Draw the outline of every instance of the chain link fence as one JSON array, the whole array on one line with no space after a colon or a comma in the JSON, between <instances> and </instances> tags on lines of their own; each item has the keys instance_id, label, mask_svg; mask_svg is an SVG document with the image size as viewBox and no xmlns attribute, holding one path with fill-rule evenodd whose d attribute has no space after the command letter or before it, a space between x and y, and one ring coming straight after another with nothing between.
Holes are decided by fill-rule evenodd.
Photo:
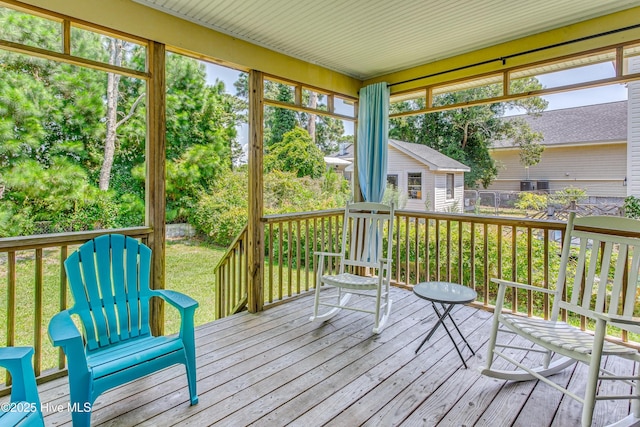
<instances>
[{"instance_id":1,"label":"chain link fence","mask_svg":"<svg viewBox=\"0 0 640 427\"><path fill-rule=\"evenodd\" d=\"M465 190L464 195L464 213L471 213L501 216L518 216L539 219L566 219L569 211L576 211L579 216L601 215L622 216L623 212L624 197L590 196L563 192L549 193L542 191L502 191L480 190Z\"/></svg>"}]
</instances>

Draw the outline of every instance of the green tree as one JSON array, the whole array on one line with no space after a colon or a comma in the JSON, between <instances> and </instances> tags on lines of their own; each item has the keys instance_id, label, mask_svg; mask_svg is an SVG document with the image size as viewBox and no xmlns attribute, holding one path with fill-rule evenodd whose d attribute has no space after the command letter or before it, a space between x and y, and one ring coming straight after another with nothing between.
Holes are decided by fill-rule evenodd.
<instances>
[{"instance_id":1,"label":"green tree","mask_svg":"<svg viewBox=\"0 0 640 427\"><path fill-rule=\"evenodd\" d=\"M98 172L101 159L97 147L101 146L104 129L99 119L104 116L103 90L94 93L95 88L103 88L107 80L104 73L0 50L0 183L3 187L3 195L0 202L0 231L5 235L26 234L41 231L37 223L48 223L46 231L60 231L81 228L90 223L106 223L111 209L97 209L95 218L90 221L77 215L80 209L98 203L90 182L93 173ZM60 43L59 36L48 22L35 20L27 15L0 8L0 26L12 32L10 38L20 43L53 49ZM82 53L86 49L94 49L99 52L102 48L99 36L81 32L78 36L78 52ZM17 219L8 225L3 221L13 216Z\"/></svg>"},{"instance_id":2,"label":"green tree","mask_svg":"<svg viewBox=\"0 0 640 427\"><path fill-rule=\"evenodd\" d=\"M425 144L471 167L471 172L465 174L465 185L470 188L476 188L481 185L486 188L497 176L498 168L488 152L492 143L513 135L519 135L524 140L529 139L530 130L524 121L510 122L502 118L508 108L521 107L531 114L538 114L546 108L547 102L543 99L534 97L521 100L462 108L394 119L390 120L390 137L410 142ZM434 106L450 105L472 101L500 95L501 88L498 84L439 95L434 100ZM392 112L409 111L426 107L423 99L392 104ZM518 80L518 90L523 91L536 90L542 87L535 78Z\"/></svg>"},{"instance_id":3,"label":"green tree","mask_svg":"<svg viewBox=\"0 0 640 427\"><path fill-rule=\"evenodd\" d=\"M528 125L522 118L516 118L509 121L510 128L508 128L506 134L508 139L512 140L514 145L520 147L519 156L520 163L526 168L538 164L541 160L545 148L541 143L544 139L542 133L538 132L533 132Z\"/></svg>"},{"instance_id":4,"label":"green tree","mask_svg":"<svg viewBox=\"0 0 640 427\"><path fill-rule=\"evenodd\" d=\"M144 186L146 123L144 99L146 84L143 80L125 76L109 80L108 73L0 50L0 236L46 232L141 225L144 212ZM204 67L195 60L177 55L167 57L167 158L168 218L186 220L198 197L212 186L218 176L231 168L232 151L238 152L236 126L241 117L242 101L225 93L222 83L207 85ZM147 55L142 47L129 43L121 44L117 53L113 48L113 39L90 31L72 31L74 54L104 63L115 62L125 67L143 70ZM55 26L27 15L0 8L0 26L4 35L19 43L57 50L61 41L61 34ZM113 156L111 168L105 166L108 156ZM99 191L101 181L106 191ZM107 139L112 146L105 150ZM109 52L118 54L110 59Z\"/></svg>"},{"instance_id":5,"label":"green tree","mask_svg":"<svg viewBox=\"0 0 640 427\"><path fill-rule=\"evenodd\" d=\"M282 141L274 144L270 148L264 160L265 171L277 170L293 172L299 177L308 176L312 178L318 178L322 176L325 168L324 158L323 154L314 143L306 130L298 127L284 134Z\"/></svg>"},{"instance_id":6,"label":"green tree","mask_svg":"<svg viewBox=\"0 0 640 427\"><path fill-rule=\"evenodd\" d=\"M166 56L167 106L166 136L167 176L167 222L187 222L202 193L210 189L217 178L232 169L232 155L238 156L240 151L237 136L236 126L242 119L242 104L237 98L225 93L224 83L217 81L212 85L207 83L205 66L197 60L176 54L170 54ZM117 170L133 169L134 173L130 175L136 182L126 186L128 192L135 188L134 193L143 198L144 170L144 145L139 143L137 132L145 126L144 110L141 108L137 116L123 132L131 132L126 145L121 144L120 154L116 157Z\"/></svg>"},{"instance_id":7,"label":"green tree","mask_svg":"<svg viewBox=\"0 0 640 427\"><path fill-rule=\"evenodd\" d=\"M270 136L267 145L267 147L282 141L285 134L295 128L298 123L296 117L296 113L292 110L285 108L278 108L276 107L267 122L270 130ZM289 86L284 84L278 83L278 94L276 98L277 101L288 103L293 103L294 99L293 94Z\"/></svg>"}]
</instances>

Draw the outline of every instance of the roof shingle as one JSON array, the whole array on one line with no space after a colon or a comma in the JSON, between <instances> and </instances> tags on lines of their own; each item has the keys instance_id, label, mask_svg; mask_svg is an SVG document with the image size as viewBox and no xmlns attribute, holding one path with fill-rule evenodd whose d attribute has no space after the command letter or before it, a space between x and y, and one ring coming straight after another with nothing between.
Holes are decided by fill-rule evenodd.
<instances>
[{"instance_id":1,"label":"roof shingle","mask_svg":"<svg viewBox=\"0 0 640 427\"><path fill-rule=\"evenodd\" d=\"M504 119L522 118L528 123L533 131L541 132L545 140L541 143L546 146L564 144L580 144L602 142L627 141L627 101L614 102L563 109L544 111L541 116L521 115L508 117ZM492 148L512 148L514 143L510 140L501 140L494 143Z\"/></svg>"}]
</instances>

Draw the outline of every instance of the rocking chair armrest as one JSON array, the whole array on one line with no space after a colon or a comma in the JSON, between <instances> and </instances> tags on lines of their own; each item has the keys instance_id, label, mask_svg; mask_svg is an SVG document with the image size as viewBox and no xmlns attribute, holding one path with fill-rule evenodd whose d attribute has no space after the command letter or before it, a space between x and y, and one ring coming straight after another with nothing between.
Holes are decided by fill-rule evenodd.
<instances>
[{"instance_id":1,"label":"rocking chair armrest","mask_svg":"<svg viewBox=\"0 0 640 427\"><path fill-rule=\"evenodd\" d=\"M157 296L161 298L170 304L177 309L182 313L188 310L196 311L194 310L200 305L196 300L180 292L164 289L156 289L151 292L151 296Z\"/></svg>"},{"instance_id":2,"label":"rocking chair armrest","mask_svg":"<svg viewBox=\"0 0 640 427\"><path fill-rule=\"evenodd\" d=\"M315 252L315 255L320 256L329 256L340 257L344 256L340 253L326 252Z\"/></svg>"},{"instance_id":3,"label":"rocking chair armrest","mask_svg":"<svg viewBox=\"0 0 640 427\"><path fill-rule=\"evenodd\" d=\"M592 313L595 318L603 320L608 323L615 323L623 325L627 325L640 327L640 318L631 318L615 315L603 313Z\"/></svg>"},{"instance_id":4,"label":"rocking chair armrest","mask_svg":"<svg viewBox=\"0 0 640 427\"><path fill-rule=\"evenodd\" d=\"M517 288L527 290L536 291L549 294L555 294L556 292L555 290L534 286L517 282L494 278L492 278L491 281L499 285L503 285Z\"/></svg>"}]
</instances>

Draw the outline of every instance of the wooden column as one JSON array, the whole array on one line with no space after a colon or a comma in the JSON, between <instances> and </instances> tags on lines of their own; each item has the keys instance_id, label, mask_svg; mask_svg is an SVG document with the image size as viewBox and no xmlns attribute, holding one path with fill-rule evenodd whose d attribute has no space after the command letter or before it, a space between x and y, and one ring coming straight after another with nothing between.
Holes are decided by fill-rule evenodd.
<instances>
[{"instance_id":1,"label":"wooden column","mask_svg":"<svg viewBox=\"0 0 640 427\"><path fill-rule=\"evenodd\" d=\"M354 102L354 114L357 120L354 123L353 153L354 157L353 164L353 176L352 180L353 184L353 202L360 202L364 201L364 197L362 195L359 181L358 160L357 162L358 138L357 132L359 121L359 102Z\"/></svg>"},{"instance_id":2,"label":"wooden column","mask_svg":"<svg viewBox=\"0 0 640 427\"><path fill-rule=\"evenodd\" d=\"M263 210L263 100L264 93L263 86L263 73L252 69L249 74L249 135L248 166L249 170L248 187L248 231L247 235L248 269L248 311L257 312L262 310L264 302L263 279L264 253L264 229L261 221Z\"/></svg>"},{"instance_id":3,"label":"wooden column","mask_svg":"<svg viewBox=\"0 0 640 427\"><path fill-rule=\"evenodd\" d=\"M147 109L147 125L146 158L147 169L146 174L145 201L145 223L154 229L147 243L152 250L151 289L164 289L165 285L166 190L165 185L165 156L166 152L165 117L165 45L155 42L150 42L148 53L148 69L151 74L151 78L147 85L146 105ZM150 309L150 322L153 335L162 335L164 331L164 308L162 300L158 298L153 298Z\"/></svg>"}]
</instances>

